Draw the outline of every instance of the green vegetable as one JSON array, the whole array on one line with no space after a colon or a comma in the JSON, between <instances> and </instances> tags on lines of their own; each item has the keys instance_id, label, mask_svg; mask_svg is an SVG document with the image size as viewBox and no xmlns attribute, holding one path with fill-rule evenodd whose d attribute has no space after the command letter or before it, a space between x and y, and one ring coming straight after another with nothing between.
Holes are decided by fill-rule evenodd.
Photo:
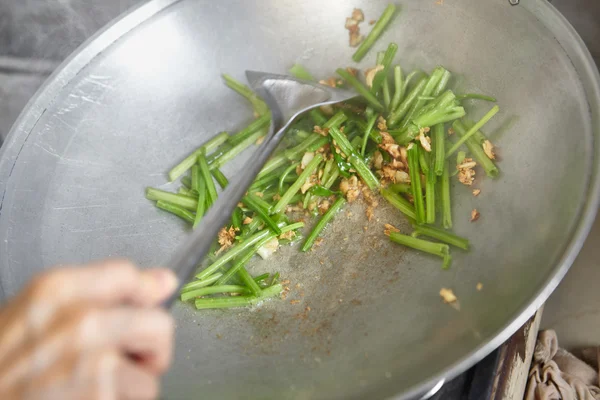
<instances>
[{"instance_id":1,"label":"green vegetable","mask_svg":"<svg viewBox=\"0 0 600 400\"><path fill-rule=\"evenodd\" d=\"M337 212L343 207L346 202L344 198L340 196L335 202L329 209L321 218L307 238L302 248L303 253L310 250L314 243L317 238L325 228L327 224L331 221Z\"/></svg>"},{"instance_id":2,"label":"green vegetable","mask_svg":"<svg viewBox=\"0 0 600 400\"><path fill-rule=\"evenodd\" d=\"M206 309L229 308L247 307L256 305L269 298L274 297L279 295L283 289L281 285L277 284L269 287L261 291L261 295L257 296L252 295L246 296L224 297L206 298L196 299L195 304L196 309Z\"/></svg>"},{"instance_id":3,"label":"green vegetable","mask_svg":"<svg viewBox=\"0 0 600 400\"><path fill-rule=\"evenodd\" d=\"M190 223L194 221L194 214L188 210L176 204L171 203L167 201L159 200L156 204L157 207L163 210L171 213L178 216L186 221Z\"/></svg>"},{"instance_id":4,"label":"green vegetable","mask_svg":"<svg viewBox=\"0 0 600 400\"><path fill-rule=\"evenodd\" d=\"M260 116L264 115L269 113L269 109L267 105L248 87L235 79L229 75L223 74L226 85L247 99L251 104L256 114Z\"/></svg>"},{"instance_id":5,"label":"green vegetable","mask_svg":"<svg viewBox=\"0 0 600 400\"><path fill-rule=\"evenodd\" d=\"M496 105L483 117L450 148L446 154L446 160L463 144L470 138L480 129L499 111L499 107Z\"/></svg>"},{"instance_id":6,"label":"green vegetable","mask_svg":"<svg viewBox=\"0 0 600 400\"><path fill-rule=\"evenodd\" d=\"M241 294L251 294L250 290L243 286L233 285L228 285L218 286L213 286L201 288L191 291L186 292L181 294L181 301L187 301L194 298L214 294L232 293Z\"/></svg>"},{"instance_id":7,"label":"green vegetable","mask_svg":"<svg viewBox=\"0 0 600 400\"><path fill-rule=\"evenodd\" d=\"M416 213L416 219L417 223L421 224L425 222L425 211L422 191L421 178L419 164L419 159L420 147L417 145L413 145L408 151L409 172L411 180L412 192Z\"/></svg>"},{"instance_id":8,"label":"green vegetable","mask_svg":"<svg viewBox=\"0 0 600 400\"><path fill-rule=\"evenodd\" d=\"M383 32L391 20L394 15L397 7L393 4L389 4L386 8L381 16L373 27L371 31L363 41L352 57L355 62L361 61L362 59L371 48L379 37Z\"/></svg>"},{"instance_id":9,"label":"green vegetable","mask_svg":"<svg viewBox=\"0 0 600 400\"><path fill-rule=\"evenodd\" d=\"M413 249L421 251L441 257L444 261L444 268L448 268L450 264L451 259L448 245L446 244L435 243L405 235L395 232L391 232L389 236L390 240L398 244L413 248Z\"/></svg>"},{"instance_id":10,"label":"green vegetable","mask_svg":"<svg viewBox=\"0 0 600 400\"><path fill-rule=\"evenodd\" d=\"M266 129L268 129L271 119L270 114L266 114L261 117L255 120L251 123L245 128L236 134L229 137L228 142L234 146L242 142L246 139L254 134L259 131L263 132Z\"/></svg>"},{"instance_id":11,"label":"green vegetable","mask_svg":"<svg viewBox=\"0 0 600 400\"><path fill-rule=\"evenodd\" d=\"M197 201L196 215L193 221L193 230L197 227L203 217L207 209L206 205L207 197L206 180L199 180L198 194Z\"/></svg>"},{"instance_id":12,"label":"green vegetable","mask_svg":"<svg viewBox=\"0 0 600 400\"><path fill-rule=\"evenodd\" d=\"M228 179L226 177L222 172L220 169L215 167L211 171L213 176L222 189L225 189L229 183Z\"/></svg>"},{"instance_id":13,"label":"green vegetable","mask_svg":"<svg viewBox=\"0 0 600 400\"><path fill-rule=\"evenodd\" d=\"M396 54L398 47L396 43L390 43L387 49L384 54L381 64L378 63L378 65L383 65L384 69L378 72L373 80L373 84L371 89L371 93L376 95L382 87L385 81L387 81L387 77L389 73L389 69L392 62Z\"/></svg>"},{"instance_id":14,"label":"green vegetable","mask_svg":"<svg viewBox=\"0 0 600 400\"><path fill-rule=\"evenodd\" d=\"M438 124L433 127L432 132L433 143L434 159L434 164L433 168L436 175L441 176L446 165L445 160L445 133L443 124Z\"/></svg>"},{"instance_id":15,"label":"green vegetable","mask_svg":"<svg viewBox=\"0 0 600 400\"><path fill-rule=\"evenodd\" d=\"M213 151L222 144L229 139L229 134L225 132L222 132L208 141L197 149L195 150L187 157L170 171L168 175L171 182L174 181L196 164L198 155L201 154L207 154Z\"/></svg>"},{"instance_id":16,"label":"green vegetable","mask_svg":"<svg viewBox=\"0 0 600 400\"><path fill-rule=\"evenodd\" d=\"M294 64L290 69L289 71L291 75L299 79L310 81L314 81L315 80L313 76L307 71L305 67L299 64Z\"/></svg>"},{"instance_id":17,"label":"green vegetable","mask_svg":"<svg viewBox=\"0 0 600 400\"><path fill-rule=\"evenodd\" d=\"M411 220L416 220L416 214L414 206L407 200L403 197L393 192L389 189L382 189L381 192L382 196L394 207L400 211Z\"/></svg>"},{"instance_id":18,"label":"green vegetable","mask_svg":"<svg viewBox=\"0 0 600 400\"><path fill-rule=\"evenodd\" d=\"M207 200L210 204L214 204L217 199L217 190L211 174L211 172L205 157L202 153L198 157L198 163L200 174L206 185Z\"/></svg>"},{"instance_id":19,"label":"green vegetable","mask_svg":"<svg viewBox=\"0 0 600 400\"><path fill-rule=\"evenodd\" d=\"M275 233L280 236L281 230L277 225L274 220L269 217L268 211L263 208L261 204L257 201L258 197L252 194L249 194L242 199L242 202L257 214L262 221Z\"/></svg>"},{"instance_id":20,"label":"green vegetable","mask_svg":"<svg viewBox=\"0 0 600 400\"><path fill-rule=\"evenodd\" d=\"M293 196L297 193L307 180L317 168L323 159L322 155L316 154L312 160L308 164L304 170L298 178L282 196L278 202L273 208L272 213L277 214L283 211L290 201Z\"/></svg>"},{"instance_id":21,"label":"green vegetable","mask_svg":"<svg viewBox=\"0 0 600 400\"><path fill-rule=\"evenodd\" d=\"M148 200L159 201L164 201L180 207L190 211L195 211L197 206L197 200L194 199L187 196L168 192L153 188L148 187L146 190L146 197Z\"/></svg>"},{"instance_id":22,"label":"green vegetable","mask_svg":"<svg viewBox=\"0 0 600 400\"><path fill-rule=\"evenodd\" d=\"M467 93L469 94L457 95L457 99L460 100L471 99L475 99L482 100L490 102L497 102L497 99L493 97L485 95L472 93Z\"/></svg>"},{"instance_id":23,"label":"green vegetable","mask_svg":"<svg viewBox=\"0 0 600 400\"><path fill-rule=\"evenodd\" d=\"M487 176L493 178L498 177L499 171L495 164L485 153L481 145L476 142L475 137L470 137L465 143L470 152L484 170ZM457 120L452 125L458 137L464 137L467 132L467 128L460 122L462 121Z\"/></svg>"},{"instance_id":24,"label":"green vegetable","mask_svg":"<svg viewBox=\"0 0 600 400\"><path fill-rule=\"evenodd\" d=\"M413 225L414 230L414 234L426 236L465 250L469 250L470 245L468 240L443 230L434 227L422 225Z\"/></svg>"},{"instance_id":25,"label":"green vegetable","mask_svg":"<svg viewBox=\"0 0 600 400\"><path fill-rule=\"evenodd\" d=\"M345 69L340 68L336 70L337 74L341 77L361 95L367 102L370 106L379 111L383 111L384 107L377 99L369 90L366 86L361 83L357 78Z\"/></svg>"},{"instance_id":26,"label":"green vegetable","mask_svg":"<svg viewBox=\"0 0 600 400\"><path fill-rule=\"evenodd\" d=\"M436 216L435 197L436 199L435 189L437 181L437 176L432 166L426 174L426 185L425 189L426 205L426 224L435 224Z\"/></svg>"},{"instance_id":27,"label":"green vegetable","mask_svg":"<svg viewBox=\"0 0 600 400\"><path fill-rule=\"evenodd\" d=\"M403 78L402 71L401 67L398 65L394 67L394 89L395 87L394 95L391 102L389 109L394 111L398 107L403 97L404 92L403 87Z\"/></svg>"},{"instance_id":28,"label":"green vegetable","mask_svg":"<svg viewBox=\"0 0 600 400\"><path fill-rule=\"evenodd\" d=\"M450 196L450 182L449 169L447 163L443 171L441 181L441 192L442 214L442 224L445 229L451 229L452 227L451 199Z\"/></svg>"}]
</instances>

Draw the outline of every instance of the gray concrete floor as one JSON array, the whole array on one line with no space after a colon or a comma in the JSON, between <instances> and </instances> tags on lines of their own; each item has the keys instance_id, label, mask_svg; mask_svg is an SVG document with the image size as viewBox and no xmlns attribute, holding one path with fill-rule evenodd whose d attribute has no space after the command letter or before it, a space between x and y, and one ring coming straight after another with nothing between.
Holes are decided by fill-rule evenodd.
<instances>
[{"instance_id":1,"label":"gray concrete floor","mask_svg":"<svg viewBox=\"0 0 600 400\"><path fill-rule=\"evenodd\" d=\"M0 5L0 138L5 136L20 112L47 76L47 68L32 68L32 62L44 65L55 65L66 57L89 36L106 23L138 2L133 0L1 0ZM595 286L600 280L600 269L597 264L600 259L600 219L598 219L580 255L562 283L546 304L542 327L557 329L562 345L570 348L600 343L600 290ZM570 20L586 42L598 65L600 65L600 0L552 0L553 4Z\"/></svg>"}]
</instances>

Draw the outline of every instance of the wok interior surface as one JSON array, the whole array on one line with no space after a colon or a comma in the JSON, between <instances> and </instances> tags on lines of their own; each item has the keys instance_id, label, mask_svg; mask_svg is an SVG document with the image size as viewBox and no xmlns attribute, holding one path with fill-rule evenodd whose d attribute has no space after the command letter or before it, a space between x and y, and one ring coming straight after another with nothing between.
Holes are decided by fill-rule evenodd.
<instances>
[{"instance_id":1,"label":"wok interior surface","mask_svg":"<svg viewBox=\"0 0 600 400\"><path fill-rule=\"evenodd\" d=\"M442 3L404 0L399 15L374 48L381 51L392 40L399 45L398 60L405 71L442 65L452 71L457 92L479 92L496 96L502 110L486 130L499 148L501 175L495 182L478 174L476 185L482 192L477 199L462 184L453 186L455 232L472 240L472 252L455 251L452 270L443 271L439 260L388 244L382 233L384 221L402 225L402 217L382 206L375 220L367 224L360 207L354 206L337 216L322 246L304 255L296 248L286 248L268 261L255 261L250 272L279 271L291 282L288 297L251 310L196 311L180 303L175 310L178 328L175 362L164 384L165 399L193 398L379 398L413 394L442 374L455 375L485 355L517 328L560 280L577 249L596 196L597 85L585 64L585 54L560 23L547 27L556 14L539 0L511 8L507 2L468 0ZM143 195L145 186L167 188L165 172L195 147L221 130L235 131L252 119L250 107L219 80L222 71L241 79L245 69L282 73L298 61L320 78L330 77L337 66L353 66L344 22L354 6L363 8L367 21L379 17L386 1L231 1L223 2L164 0L145 5L92 42L93 57L83 51L46 88L21 119L6 144L0 162L0 278L5 297L13 294L43 266L81 262L111 256L129 257L143 265L154 265L165 259L181 241L187 229L179 220L156 209ZM441 303L438 292L443 287L452 288L460 300L460 311ZM230 178L243 167L243 157L224 170ZM490 104L468 103L478 117L486 111ZM371 51L360 67L373 66L376 51ZM473 207L482 213L478 223L468 222Z\"/></svg>"}]
</instances>

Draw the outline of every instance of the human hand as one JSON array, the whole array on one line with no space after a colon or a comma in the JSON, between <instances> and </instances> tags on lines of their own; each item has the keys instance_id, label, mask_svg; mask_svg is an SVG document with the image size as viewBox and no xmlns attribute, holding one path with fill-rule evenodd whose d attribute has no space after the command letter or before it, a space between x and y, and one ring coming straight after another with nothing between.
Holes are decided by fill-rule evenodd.
<instances>
[{"instance_id":1,"label":"human hand","mask_svg":"<svg viewBox=\"0 0 600 400\"><path fill-rule=\"evenodd\" d=\"M105 261L82 268L63 268L49 271L34 279L21 293L0 309L0 399L104 400L121 399L153 399L159 395L159 379L170 364L174 326L171 316L158 306L172 294L177 285L177 278L168 270L158 269L141 271L127 261Z\"/></svg>"}]
</instances>

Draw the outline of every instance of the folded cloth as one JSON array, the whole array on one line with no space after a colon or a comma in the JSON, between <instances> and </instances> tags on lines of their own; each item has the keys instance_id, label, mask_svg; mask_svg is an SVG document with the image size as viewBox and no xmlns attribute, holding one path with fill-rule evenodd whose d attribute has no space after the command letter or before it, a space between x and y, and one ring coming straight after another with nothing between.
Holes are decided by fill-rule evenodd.
<instances>
[{"instance_id":1,"label":"folded cloth","mask_svg":"<svg viewBox=\"0 0 600 400\"><path fill-rule=\"evenodd\" d=\"M528 383L525 395L525 400L600 400L599 376L598 365L600 352L598 347L582 350L582 360L559 347L556 333L552 329L539 332L534 352L532 364L530 369Z\"/></svg>"}]
</instances>

